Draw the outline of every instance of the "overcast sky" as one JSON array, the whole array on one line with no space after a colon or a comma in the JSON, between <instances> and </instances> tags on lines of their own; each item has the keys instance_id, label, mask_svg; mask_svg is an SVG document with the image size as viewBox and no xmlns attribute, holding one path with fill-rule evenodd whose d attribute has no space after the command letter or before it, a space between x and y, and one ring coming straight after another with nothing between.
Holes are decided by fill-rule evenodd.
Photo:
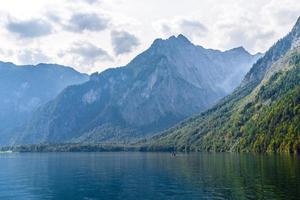
<instances>
[{"instance_id":1,"label":"overcast sky","mask_svg":"<svg viewBox=\"0 0 300 200\"><path fill-rule=\"evenodd\" d=\"M300 5L299 0L25 0L9 0L0 3L0 60L13 62L17 64L36 64L41 62L56 63L71 66L82 72L90 73L112 67L122 66L126 64L135 56L150 46L155 38L164 38L181 33L188 37L193 43L209 48L224 50L243 45L250 53L264 52L275 42L289 32L300 15Z\"/></svg>"}]
</instances>

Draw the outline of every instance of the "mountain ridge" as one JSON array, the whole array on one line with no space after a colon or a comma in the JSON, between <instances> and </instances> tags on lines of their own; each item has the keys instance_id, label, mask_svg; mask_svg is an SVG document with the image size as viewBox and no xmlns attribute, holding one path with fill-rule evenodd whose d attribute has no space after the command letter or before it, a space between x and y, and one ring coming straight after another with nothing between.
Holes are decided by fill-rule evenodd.
<instances>
[{"instance_id":1,"label":"mountain ridge","mask_svg":"<svg viewBox=\"0 0 300 200\"><path fill-rule=\"evenodd\" d=\"M23 65L16 65L10 62L0 62L0 118L1 122L0 126L1 138L0 143L5 143L7 137L9 137L15 133L12 133L14 128L23 124L35 109L54 98L60 92L66 87L73 84L79 84L87 81L88 77L86 74L82 74L76 71L72 68L54 64Z\"/></svg>"},{"instance_id":2,"label":"mountain ridge","mask_svg":"<svg viewBox=\"0 0 300 200\"><path fill-rule=\"evenodd\" d=\"M110 142L114 141L122 142L152 134L165 128L195 113L207 108L234 88L242 78L241 74L245 74L257 57L242 52L241 57L238 50L223 52L205 49L194 45L183 36L173 36L166 40L159 39L154 41L150 48L138 55L124 67L105 70L104 72L92 74L89 82L80 85L69 87L55 99L39 110L26 126L25 131L21 130L21 138L16 139L17 143L56 142ZM234 74L231 78L228 74Z\"/></svg>"},{"instance_id":3,"label":"mountain ridge","mask_svg":"<svg viewBox=\"0 0 300 200\"><path fill-rule=\"evenodd\" d=\"M300 37L300 17L292 30L287 36L277 42L267 51L263 57L258 60L247 74L239 87L230 95L221 100L217 105L195 117L189 119L178 125L151 139L141 142L145 149L151 150L156 149L171 149L199 151L244 151L267 152L300 152L300 143L299 139L300 127L300 110L299 106L300 84L300 46L298 42Z\"/></svg>"}]
</instances>

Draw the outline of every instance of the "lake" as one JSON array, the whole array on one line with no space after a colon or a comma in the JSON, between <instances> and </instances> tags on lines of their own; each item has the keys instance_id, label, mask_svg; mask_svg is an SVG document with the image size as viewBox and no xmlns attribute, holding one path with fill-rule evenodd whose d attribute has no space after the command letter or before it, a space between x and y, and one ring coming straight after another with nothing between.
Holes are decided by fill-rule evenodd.
<instances>
[{"instance_id":1,"label":"lake","mask_svg":"<svg viewBox=\"0 0 300 200\"><path fill-rule=\"evenodd\" d=\"M0 199L54 199L71 200L82 199L86 200L99 199L176 199L263 199L300 199L300 159L296 156L262 155L219 153L204 153L182 154L173 157L168 153L152 153L122 152L120 153L22 153L0 154Z\"/></svg>"}]
</instances>

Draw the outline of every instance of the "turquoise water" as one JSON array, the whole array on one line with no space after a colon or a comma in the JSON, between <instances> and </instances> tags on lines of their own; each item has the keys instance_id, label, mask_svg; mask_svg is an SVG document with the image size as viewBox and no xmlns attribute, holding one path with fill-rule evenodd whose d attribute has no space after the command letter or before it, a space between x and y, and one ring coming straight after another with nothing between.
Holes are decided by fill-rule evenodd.
<instances>
[{"instance_id":1,"label":"turquoise water","mask_svg":"<svg viewBox=\"0 0 300 200\"><path fill-rule=\"evenodd\" d=\"M274 156L242 154L210 154L206 153L194 154L178 154L175 158L167 153L39 153L0 154L0 199L56 199L69 200L83 199L87 200L94 199L186 199L300 199L300 158L295 156Z\"/></svg>"}]
</instances>

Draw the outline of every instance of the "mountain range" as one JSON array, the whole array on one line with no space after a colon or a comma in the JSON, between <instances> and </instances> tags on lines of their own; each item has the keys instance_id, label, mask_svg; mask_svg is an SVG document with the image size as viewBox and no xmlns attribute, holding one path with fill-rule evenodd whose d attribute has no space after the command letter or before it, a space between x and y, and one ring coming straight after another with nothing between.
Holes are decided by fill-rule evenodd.
<instances>
[{"instance_id":1,"label":"mountain range","mask_svg":"<svg viewBox=\"0 0 300 200\"><path fill-rule=\"evenodd\" d=\"M300 17L290 33L274 45L266 52L264 56L257 61L246 75L241 84L233 93L225 97L215 106L197 116L191 118L155 137L141 143L143 147L148 150L176 149L182 151L219 151L284 152L300 153L300 42Z\"/></svg>"},{"instance_id":2,"label":"mountain range","mask_svg":"<svg viewBox=\"0 0 300 200\"><path fill-rule=\"evenodd\" d=\"M23 124L32 114L38 107L53 99L65 88L70 85L80 84L88 80L88 75L79 73L72 68L59 65L49 64L40 64L35 66L31 65L20 66L10 63L0 62L0 136L1 134L0 144L7 144L12 136L15 128Z\"/></svg>"},{"instance_id":3,"label":"mountain range","mask_svg":"<svg viewBox=\"0 0 300 200\"><path fill-rule=\"evenodd\" d=\"M207 49L193 44L182 34L177 37L173 36L165 40L159 39L154 41L151 47L136 57L126 66L107 70L101 73L95 73L90 76L90 80L82 84L69 86L54 99L37 109L27 123L18 129L14 130L16 136L9 143L16 144L59 143L71 142L76 143L87 143L110 142L124 143L152 135L174 125L187 117L205 110L213 105L220 99L234 90L240 83L242 79L261 54L252 55L241 47L222 52L218 50Z\"/></svg>"}]
</instances>

